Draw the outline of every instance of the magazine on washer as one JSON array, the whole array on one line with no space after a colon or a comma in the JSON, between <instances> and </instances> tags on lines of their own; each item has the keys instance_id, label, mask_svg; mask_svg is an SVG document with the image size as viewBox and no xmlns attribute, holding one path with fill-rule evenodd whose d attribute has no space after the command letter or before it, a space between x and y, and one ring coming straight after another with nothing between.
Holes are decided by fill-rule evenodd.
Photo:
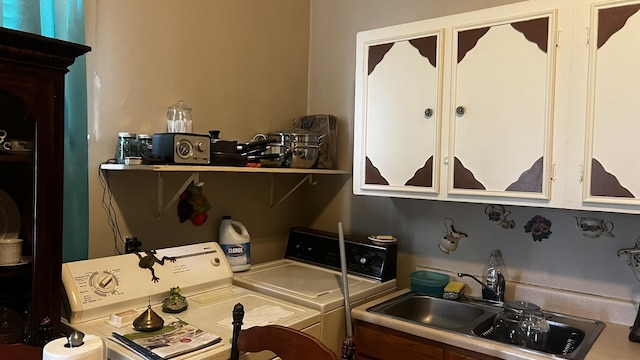
<instances>
[{"instance_id":1,"label":"magazine on washer","mask_svg":"<svg viewBox=\"0 0 640 360\"><path fill-rule=\"evenodd\" d=\"M113 332L112 335L115 340L144 357L151 360L168 359L207 347L222 341L221 336L204 331L173 316L169 316L164 318L167 324L160 330L149 332L136 332L124 334Z\"/></svg>"}]
</instances>

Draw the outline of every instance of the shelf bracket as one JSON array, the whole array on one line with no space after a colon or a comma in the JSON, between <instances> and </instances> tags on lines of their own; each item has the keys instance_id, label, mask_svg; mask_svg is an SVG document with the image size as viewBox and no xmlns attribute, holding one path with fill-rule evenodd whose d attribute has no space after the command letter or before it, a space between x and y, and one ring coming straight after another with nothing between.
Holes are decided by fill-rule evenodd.
<instances>
[{"instance_id":1,"label":"shelf bracket","mask_svg":"<svg viewBox=\"0 0 640 360\"><path fill-rule=\"evenodd\" d=\"M204 183L200 181L200 176L199 172L193 172L186 180L180 188L169 201L165 206L164 203L164 181L163 172L158 172L157 185L157 206L156 219L162 218L166 212L178 199L183 192L192 184L203 187Z\"/></svg>"},{"instance_id":2,"label":"shelf bracket","mask_svg":"<svg viewBox=\"0 0 640 360\"><path fill-rule=\"evenodd\" d=\"M274 189L275 185L274 174L271 174L271 184L270 191L271 195L270 198L270 208L273 209L284 201L303 184L308 180L309 185L313 186L317 184L317 181L313 181L313 174L308 174L299 182L286 194L278 201L274 203Z\"/></svg>"}]
</instances>

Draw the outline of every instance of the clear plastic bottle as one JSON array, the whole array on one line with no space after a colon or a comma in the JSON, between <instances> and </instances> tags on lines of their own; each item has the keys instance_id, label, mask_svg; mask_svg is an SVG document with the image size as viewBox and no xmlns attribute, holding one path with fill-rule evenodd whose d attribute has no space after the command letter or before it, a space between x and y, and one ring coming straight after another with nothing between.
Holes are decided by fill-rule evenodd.
<instances>
[{"instance_id":1,"label":"clear plastic bottle","mask_svg":"<svg viewBox=\"0 0 640 360\"><path fill-rule=\"evenodd\" d=\"M219 231L219 244L224 252L233 272L237 272L249 270L251 266L250 241L250 236L247 230L243 224L237 221L232 220L231 216L225 215L222 220Z\"/></svg>"},{"instance_id":2,"label":"clear plastic bottle","mask_svg":"<svg viewBox=\"0 0 640 360\"><path fill-rule=\"evenodd\" d=\"M506 284L507 272L507 268L502 256L500 249L493 249L489 259L483 269L483 278L485 285L493 291L489 291L483 287L482 291L483 299L495 300L504 302L504 296Z\"/></svg>"}]
</instances>

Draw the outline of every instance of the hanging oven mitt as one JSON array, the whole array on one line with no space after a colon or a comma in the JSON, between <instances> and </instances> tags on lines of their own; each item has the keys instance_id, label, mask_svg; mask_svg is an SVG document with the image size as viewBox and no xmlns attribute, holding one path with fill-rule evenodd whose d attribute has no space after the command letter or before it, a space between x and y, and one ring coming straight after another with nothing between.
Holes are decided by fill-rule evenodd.
<instances>
[{"instance_id":1,"label":"hanging oven mitt","mask_svg":"<svg viewBox=\"0 0 640 360\"><path fill-rule=\"evenodd\" d=\"M202 194L203 186L191 185L180 195L180 200L178 206L178 214L180 222L183 223L187 220L190 219L193 224L197 226L201 225L207 220L207 211L212 207L207 198Z\"/></svg>"}]
</instances>

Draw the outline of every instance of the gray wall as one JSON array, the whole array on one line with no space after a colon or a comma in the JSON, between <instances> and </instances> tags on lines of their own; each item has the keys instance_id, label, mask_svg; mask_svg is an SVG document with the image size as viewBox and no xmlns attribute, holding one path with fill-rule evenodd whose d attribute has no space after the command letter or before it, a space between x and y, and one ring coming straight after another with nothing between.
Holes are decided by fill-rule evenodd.
<instances>
[{"instance_id":1,"label":"gray wall","mask_svg":"<svg viewBox=\"0 0 640 360\"><path fill-rule=\"evenodd\" d=\"M376 234L392 234L399 238L400 259L398 278L400 286L409 286L408 275L418 264L458 272L480 273L493 248L501 248L512 280L527 283L637 301L640 297L640 285L627 265L625 258L618 258L616 254L619 248L633 247L640 232L637 215L618 214L521 207L506 207L517 226L508 230L490 223L484 213L485 205L357 196L351 195L351 183L347 183L314 221L315 226L335 230L337 221L343 221L348 232L361 235ZM333 113L341 119L340 138L341 168L351 168L353 125L355 60L355 36L359 31L510 3L516 1L441 1L405 0L392 2L380 0L312 0L309 84L309 113ZM577 230L575 217L595 217L613 221L615 238L586 238ZM469 237L462 239L457 250L447 255L438 249L437 244L442 237L443 221L446 217L454 218L456 230L467 233ZM552 236L540 242L534 242L530 234L524 232L524 224L535 215L542 215L552 221Z\"/></svg>"}]
</instances>

